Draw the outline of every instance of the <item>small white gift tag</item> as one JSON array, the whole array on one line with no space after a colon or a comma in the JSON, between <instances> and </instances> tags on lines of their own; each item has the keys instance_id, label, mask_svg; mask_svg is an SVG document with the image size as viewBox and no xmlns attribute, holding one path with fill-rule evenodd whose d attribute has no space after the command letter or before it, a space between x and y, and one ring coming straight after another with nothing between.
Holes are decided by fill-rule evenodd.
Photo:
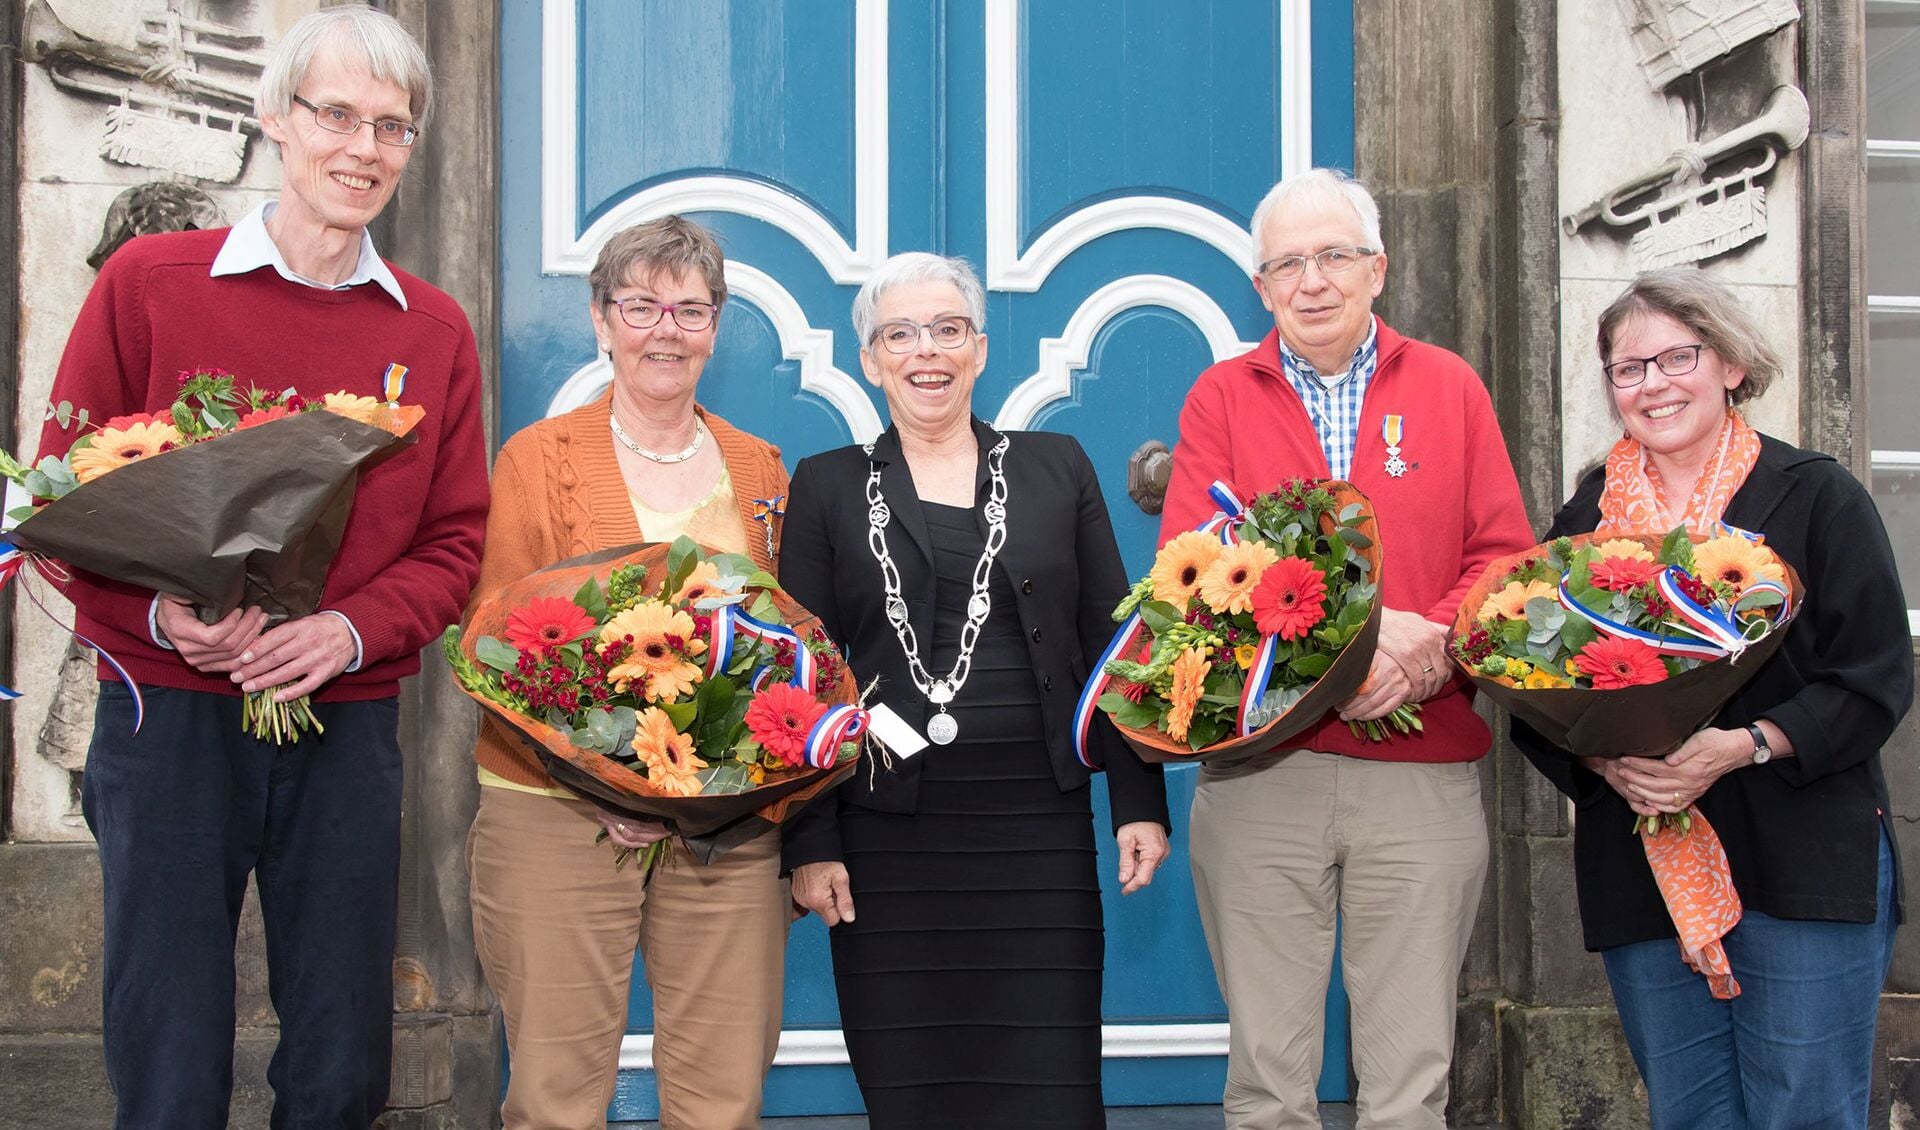
<instances>
[{"instance_id":1,"label":"small white gift tag","mask_svg":"<svg viewBox=\"0 0 1920 1130\"><path fill-rule=\"evenodd\" d=\"M928 743L915 729L887 705L881 703L869 711L868 733L901 759L909 758L925 749Z\"/></svg>"}]
</instances>

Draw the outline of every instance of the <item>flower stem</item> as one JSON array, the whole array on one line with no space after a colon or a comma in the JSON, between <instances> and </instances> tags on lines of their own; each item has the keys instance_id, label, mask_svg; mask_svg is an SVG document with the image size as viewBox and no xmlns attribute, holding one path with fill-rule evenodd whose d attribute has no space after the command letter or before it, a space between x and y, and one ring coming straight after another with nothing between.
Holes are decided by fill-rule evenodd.
<instances>
[{"instance_id":1,"label":"flower stem","mask_svg":"<svg viewBox=\"0 0 1920 1130\"><path fill-rule=\"evenodd\" d=\"M309 696L302 696L288 702L277 702L272 697L277 687L243 694L242 728L257 740L283 745L299 739L309 733L324 733L324 727L313 710Z\"/></svg>"}]
</instances>

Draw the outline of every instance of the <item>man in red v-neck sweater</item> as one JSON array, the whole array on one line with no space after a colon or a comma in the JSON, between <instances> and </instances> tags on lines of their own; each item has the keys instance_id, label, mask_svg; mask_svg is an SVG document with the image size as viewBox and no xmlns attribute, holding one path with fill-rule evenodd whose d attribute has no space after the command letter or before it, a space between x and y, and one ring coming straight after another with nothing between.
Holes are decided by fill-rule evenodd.
<instances>
[{"instance_id":1,"label":"man in red v-neck sweater","mask_svg":"<svg viewBox=\"0 0 1920 1130\"><path fill-rule=\"evenodd\" d=\"M268 1067L276 1128L368 1127L388 1097L402 784L397 681L419 670L419 650L457 618L477 577L488 497L478 355L465 314L445 293L384 263L365 232L397 186L430 103L427 59L393 18L361 7L326 8L295 23L267 61L257 108L264 133L280 146L284 187L230 229L149 236L131 241L108 260L81 310L55 381L54 397L87 409L94 420L168 408L181 371L217 367L264 389L296 388L310 399L335 390L380 398L390 364L407 367L403 400L426 409L414 445L364 471L316 613L269 626L254 608L204 626L185 603L82 573L70 585L79 630L118 658L144 690L146 712L137 734L130 691L103 669L95 732L83 779L83 809L99 847L103 881L104 1057L121 1128L226 1126L232 1081L236 929L249 874L258 882L279 1044ZM285 698L311 692L325 732L278 746L241 730L241 691L277 687ZM75 437L50 423L39 450L63 453ZM287 451L289 474L298 474L299 451Z\"/></svg>"},{"instance_id":2,"label":"man in red v-neck sweater","mask_svg":"<svg viewBox=\"0 0 1920 1130\"><path fill-rule=\"evenodd\" d=\"M1256 287L1276 326L1258 347L1201 373L1183 409L1161 529L1163 542L1212 516L1207 487L1221 479L1247 499L1291 477L1348 479L1373 503L1382 550L1380 643L1367 689L1284 751L1249 759L1202 763L1192 813L1192 858L1200 910L1231 1021L1226 1113L1229 1130L1315 1129L1325 995L1338 920L1365 1126L1444 1128L1454 1030L1456 984L1484 884L1488 854L1477 767L1491 740L1447 658L1445 644L1459 601L1489 560L1533 544L1519 489L1486 390L1466 362L1442 348L1400 336L1371 313L1387 270L1376 205L1362 186L1329 170L1313 170L1277 184L1255 213ZM1421 703L1425 731L1378 744L1353 737L1344 720L1376 719L1408 701Z\"/></svg>"}]
</instances>

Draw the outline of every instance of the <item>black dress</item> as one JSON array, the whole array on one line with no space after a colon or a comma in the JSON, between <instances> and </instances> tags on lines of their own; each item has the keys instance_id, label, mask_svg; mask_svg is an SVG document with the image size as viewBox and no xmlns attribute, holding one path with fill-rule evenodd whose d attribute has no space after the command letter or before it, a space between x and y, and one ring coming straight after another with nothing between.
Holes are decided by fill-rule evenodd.
<instances>
[{"instance_id":1,"label":"black dress","mask_svg":"<svg viewBox=\"0 0 1920 1130\"><path fill-rule=\"evenodd\" d=\"M1100 1087L1100 994L1104 944L1089 785L1062 792L1046 752L1040 704L1011 586L997 568L991 578L992 609L975 648L970 676L950 709L960 727L957 742L923 750L917 813L887 813L841 800L839 814L843 856L855 895L856 921L834 928L831 938L841 1016L855 1073L875 1130L927 1127L1044 1127L1055 1130L1105 1126ZM954 661L982 540L971 509L921 503L933 549L936 612L927 670L944 674Z\"/></svg>"}]
</instances>

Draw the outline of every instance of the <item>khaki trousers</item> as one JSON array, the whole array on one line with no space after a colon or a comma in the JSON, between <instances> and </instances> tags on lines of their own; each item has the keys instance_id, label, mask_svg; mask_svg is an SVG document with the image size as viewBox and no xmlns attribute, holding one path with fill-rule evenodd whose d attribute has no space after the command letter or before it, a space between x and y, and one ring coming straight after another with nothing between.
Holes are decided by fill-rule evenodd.
<instances>
[{"instance_id":1,"label":"khaki trousers","mask_svg":"<svg viewBox=\"0 0 1920 1130\"><path fill-rule=\"evenodd\" d=\"M1230 1015L1229 1067L1224 1106L1228 1130L1319 1130L1315 1086L1321 1069L1324 1008L1339 915L1343 971L1352 1006L1353 1056L1359 1080L1358 1126L1366 1130L1443 1128L1454 1034L1457 983L1483 887L1489 854L1476 765L1377 762L1309 751L1294 751L1225 765L1202 762L1191 815L1191 856L1198 902L1213 963Z\"/></svg>"},{"instance_id":2,"label":"khaki trousers","mask_svg":"<svg viewBox=\"0 0 1920 1130\"><path fill-rule=\"evenodd\" d=\"M612 847L594 842L599 826L588 803L484 786L467 845L476 948L489 984L502 1005L511 1064L503 1117L506 1130L584 1130L603 1127L616 1080L618 1049L626 1026L630 977L637 945L654 995L654 1063L665 1130L747 1130L758 1127L762 1084L775 1052L780 1026L790 888L779 875L779 835L767 834L703 866L677 847L646 884L635 865L615 871Z\"/></svg>"}]
</instances>

